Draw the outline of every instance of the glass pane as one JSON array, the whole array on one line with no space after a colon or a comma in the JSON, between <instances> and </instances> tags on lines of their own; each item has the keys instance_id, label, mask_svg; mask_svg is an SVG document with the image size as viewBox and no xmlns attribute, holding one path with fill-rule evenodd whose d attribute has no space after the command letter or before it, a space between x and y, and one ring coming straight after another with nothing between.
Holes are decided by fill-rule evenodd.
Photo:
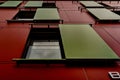
<instances>
[{"instance_id":1,"label":"glass pane","mask_svg":"<svg viewBox=\"0 0 120 80\"><path fill-rule=\"evenodd\" d=\"M61 59L61 55L60 51L59 42L35 42L34 41L33 46L30 46L27 54L26 58L31 59Z\"/></svg>"}]
</instances>

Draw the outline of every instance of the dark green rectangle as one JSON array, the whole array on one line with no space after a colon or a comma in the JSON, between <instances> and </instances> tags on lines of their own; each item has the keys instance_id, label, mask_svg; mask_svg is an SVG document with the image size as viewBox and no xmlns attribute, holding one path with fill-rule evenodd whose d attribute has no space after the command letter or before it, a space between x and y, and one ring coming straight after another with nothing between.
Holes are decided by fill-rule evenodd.
<instances>
[{"instance_id":1,"label":"dark green rectangle","mask_svg":"<svg viewBox=\"0 0 120 80\"><path fill-rule=\"evenodd\" d=\"M100 20L120 20L120 16L117 14L107 9L103 8L87 8L88 11Z\"/></svg>"},{"instance_id":2,"label":"dark green rectangle","mask_svg":"<svg viewBox=\"0 0 120 80\"><path fill-rule=\"evenodd\" d=\"M78 1L86 7L105 7L103 5L96 3L98 2L92 1Z\"/></svg>"},{"instance_id":3,"label":"dark green rectangle","mask_svg":"<svg viewBox=\"0 0 120 80\"><path fill-rule=\"evenodd\" d=\"M119 59L119 58L113 51L104 41L89 25L85 25L73 24L61 24L59 25L60 31L60 32L62 40L64 51L66 59Z\"/></svg>"},{"instance_id":4,"label":"dark green rectangle","mask_svg":"<svg viewBox=\"0 0 120 80\"><path fill-rule=\"evenodd\" d=\"M0 7L16 7L23 1L6 1L6 2L0 5Z\"/></svg>"},{"instance_id":5,"label":"dark green rectangle","mask_svg":"<svg viewBox=\"0 0 120 80\"><path fill-rule=\"evenodd\" d=\"M60 20L59 14L57 10L57 8L38 8L34 17L34 20Z\"/></svg>"},{"instance_id":6,"label":"dark green rectangle","mask_svg":"<svg viewBox=\"0 0 120 80\"><path fill-rule=\"evenodd\" d=\"M28 1L25 5L24 7L32 7L30 8L35 7L37 8L38 7L42 7L43 1Z\"/></svg>"}]
</instances>

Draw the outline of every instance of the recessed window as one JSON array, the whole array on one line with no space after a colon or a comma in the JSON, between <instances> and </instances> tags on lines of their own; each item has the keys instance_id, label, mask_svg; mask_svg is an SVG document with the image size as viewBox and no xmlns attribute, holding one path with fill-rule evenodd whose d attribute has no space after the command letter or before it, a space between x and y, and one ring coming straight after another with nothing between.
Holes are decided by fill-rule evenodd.
<instances>
[{"instance_id":1,"label":"recessed window","mask_svg":"<svg viewBox=\"0 0 120 80\"><path fill-rule=\"evenodd\" d=\"M44 28L40 29L39 28L37 29L33 28L30 33L29 38L27 43L26 48L22 56L22 58L25 58L26 60L29 59L39 59L37 60L45 59L43 60L50 59L63 59L64 57L65 56L61 53L64 52L60 50L62 50L61 46L59 30L57 28L53 29Z\"/></svg>"},{"instance_id":2,"label":"recessed window","mask_svg":"<svg viewBox=\"0 0 120 80\"><path fill-rule=\"evenodd\" d=\"M56 3L54 2L44 2L42 5L43 8L56 8Z\"/></svg>"},{"instance_id":3,"label":"recessed window","mask_svg":"<svg viewBox=\"0 0 120 80\"><path fill-rule=\"evenodd\" d=\"M34 17L36 11L19 11L15 17L13 19L19 20L22 19L27 19L25 20L30 19L32 20Z\"/></svg>"},{"instance_id":4,"label":"recessed window","mask_svg":"<svg viewBox=\"0 0 120 80\"><path fill-rule=\"evenodd\" d=\"M22 10L24 11L20 10L13 18L12 20L6 20L9 22L15 22L13 21L18 22L23 22L21 21L26 22L32 22L36 11L30 11L26 10L28 11Z\"/></svg>"}]
</instances>

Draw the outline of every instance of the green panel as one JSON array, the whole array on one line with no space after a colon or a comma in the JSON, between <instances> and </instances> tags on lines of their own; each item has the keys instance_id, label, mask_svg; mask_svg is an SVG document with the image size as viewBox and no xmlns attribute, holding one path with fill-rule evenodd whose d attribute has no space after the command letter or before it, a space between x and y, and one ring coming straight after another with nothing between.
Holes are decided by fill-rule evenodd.
<instances>
[{"instance_id":1,"label":"green panel","mask_svg":"<svg viewBox=\"0 0 120 80\"><path fill-rule=\"evenodd\" d=\"M34 20L59 20L60 18L58 13L57 8L38 8L34 17Z\"/></svg>"},{"instance_id":2,"label":"green panel","mask_svg":"<svg viewBox=\"0 0 120 80\"><path fill-rule=\"evenodd\" d=\"M73 24L60 24L60 26L59 24L60 32L62 40L64 51L66 59L118 59L118 57L113 51L104 41L89 25L85 25Z\"/></svg>"},{"instance_id":3,"label":"green panel","mask_svg":"<svg viewBox=\"0 0 120 80\"><path fill-rule=\"evenodd\" d=\"M120 16L119 15L115 13L110 11L110 10L103 8L94 8L90 9L92 8L87 8L87 10L99 19L102 20L120 20Z\"/></svg>"},{"instance_id":4,"label":"green panel","mask_svg":"<svg viewBox=\"0 0 120 80\"><path fill-rule=\"evenodd\" d=\"M94 1L78 1L81 3L86 7L103 7L105 6L101 5Z\"/></svg>"},{"instance_id":5,"label":"green panel","mask_svg":"<svg viewBox=\"0 0 120 80\"><path fill-rule=\"evenodd\" d=\"M42 7L43 1L28 1L25 5L25 7Z\"/></svg>"},{"instance_id":6,"label":"green panel","mask_svg":"<svg viewBox=\"0 0 120 80\"><path fill-rule=\"evenodd\" d=\"M6 2L0 5L0 7L16 7L23 1L6 1Z\"/></svg>"}]
</instances>

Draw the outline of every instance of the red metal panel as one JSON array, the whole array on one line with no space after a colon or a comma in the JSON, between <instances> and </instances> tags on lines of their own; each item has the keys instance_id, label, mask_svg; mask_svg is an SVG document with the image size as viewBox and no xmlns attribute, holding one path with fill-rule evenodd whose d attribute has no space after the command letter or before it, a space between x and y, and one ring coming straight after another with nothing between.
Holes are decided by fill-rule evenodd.
<instances>
[{"instance_id":1,"label":"red metal panel","mask_svg":"<svg viewBox=\"0 0 120 80\"><path fill-rule=\"evenodd\" d=\"M7 28L9 27L1 29L0 30L0 54L1 52L0 57L0 61L11 61L12 59L12 58L16 57L20 57L22 53L27 39L30 29L31 28Z\"/></svg>"},{"instance_id":2,"label":"red metal panel","mask_svg":"<svg viewBox=\"0 0 120 80\"><path fill-rule=\"evenodd\" d=\"M49 66L49 67L41 65L25 66L15 67L15 64L0 64L0 80L86 80L84 75L82 71L82 68L66 68L65 66L61 67L63 66L56 66L58 67L53 66Z\"/></svg>"},{"instance_id":3,"label":"red metal panel","mask_svg":"<svg viewBox=\"0 0 120 80\"><path fill-rule=\"evenodd\" d=\"M113 30L110 31L110 27L104 27L106 28L104 29L103 25L101 26L99 26L94 28L97 32L106 42L116 53L119 57L120 55L120 43L119 45L118 41L117 42L116 39L113 38L118 36L117 40L118 40L120 39L119 38L119 33L118 35L119 31L119 30L117 26L116 25L117 28L114 27L116 26L112 26L112 28ZM109 30L109 32L104 31L106 30L105 29L107 30ZM111 33L115 33L111 35L110 36ZM109 24L109 26L110 26L110 25ZM116 29L114 29L114 28L115 28ZM118 30L117 31L117 29L118 29ZM117 34L117 35L116 36L116 34ZM112 38L112 36L113 36L113 37Z\"/></svg>"}]
</instances>

